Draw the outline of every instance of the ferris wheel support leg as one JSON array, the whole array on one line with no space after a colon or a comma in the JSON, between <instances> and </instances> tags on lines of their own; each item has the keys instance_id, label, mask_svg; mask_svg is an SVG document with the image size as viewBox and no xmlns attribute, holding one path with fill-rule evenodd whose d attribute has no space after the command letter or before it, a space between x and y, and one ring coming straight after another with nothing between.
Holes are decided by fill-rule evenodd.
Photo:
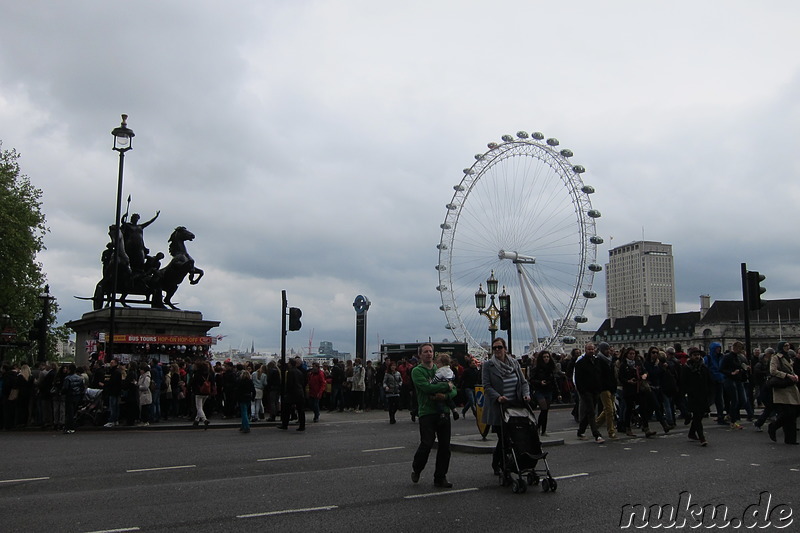
<instances>
[{"instance_id":1,"label":"ferris wheel support leg","mask_svg":"<svg viewBox=\"0 0 800 533\"><path fill-rule=\"evenodd\" d=\"M518 277L519 277L521 293L523 298L523 304L531 336L531 342L535 344L537 337L533 318L525 284L523 280L524 274L520 270L518 265Z\"/></svg>"},{"instance_id":2,"label":"ferris wheel support leg","mask_svg":"<svg viewBox=\"0 0 800 533\"><path fill-rule=\"evenodd\" d=\"M517 268L521 283L525 285L533 300L539 314L546 326L551 338L555 335L551 320L547 315L537 295L529 278L522 268L520 264L517 264ZM530 316L528 318L532 328L533 328L533 322ZM526 293L523 290L523 295Z\"/></svg>"}]
</instances>

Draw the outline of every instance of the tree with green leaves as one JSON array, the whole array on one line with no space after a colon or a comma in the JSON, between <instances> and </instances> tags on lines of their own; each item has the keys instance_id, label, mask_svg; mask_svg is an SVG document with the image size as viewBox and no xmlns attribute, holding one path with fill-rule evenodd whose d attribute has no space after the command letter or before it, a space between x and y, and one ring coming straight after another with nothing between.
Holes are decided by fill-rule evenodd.
<instances>
[{"instance_id":1,"label":"tree with green leaves","mask_svg":"<svg viewBox=\"0 0 800 533\"><path fill-rule=\"evenodd\" d=\"M24 342L29 339L29 333L34 321L42 313L42 299L38 296L42 293L45 282L42 266L37 260L37 254L44 249L44 236L48 231L41 208L42 191L34 187L27 176L21 173L19 162L20 156L15 150L4 150L0 140L0 319L4 328L17 330L16 340ZM32 347L4 347L0 353L5 352L6 358L31 360ZM46 317L48 333L54 319L56 308L52 306L51 316Z\"/></svg>"}]
</instances>

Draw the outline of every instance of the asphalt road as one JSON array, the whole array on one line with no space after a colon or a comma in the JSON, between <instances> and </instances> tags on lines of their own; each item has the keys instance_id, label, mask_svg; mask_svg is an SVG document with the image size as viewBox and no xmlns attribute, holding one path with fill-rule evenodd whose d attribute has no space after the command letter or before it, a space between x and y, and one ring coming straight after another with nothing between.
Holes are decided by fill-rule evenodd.
<instances>
[{"instance_id":1,"label":"asphalt road","mask_svg":"<svg viewBox=\"0 0 800 533\"><path fill-rule=\"evenodd\" d=\"M578 441L568 411L551 414L551 435L565 438L566 445L548 448L550 469L559 482L557 493L545 493L531 486L526 494L513 494L509 487L501 487L489 468L488 454L454 453L449 474L454 489L435 489L432 484L433 456L418 485L410 481L410 463L418 441L417 426L401 415L399 423L390 427L382 412L328 416L302 433L261 426L245 436L233 428L199 430L80 431L73 435L35 431L0 433L0 532L80 532L113 531L217 532L262 530L315 532L338 531L424 532L461 531L619 531L626 505L680 505L690 495L692 504L726 506L728 519L740 519L768 491L772 516L767 510L758 525L789 525L784 531L798 531L800 507L800 447L771 443L765 433L706 425L710 446L705 449L687 440L685 427L654 439L626 438L600 445L590 441ZM454 422L454 434L475 433L472 419ZM723 525L724 517L719 517L709 525ZM735 520L725 529L734 530Z\"/></svg>"}]
</instances>

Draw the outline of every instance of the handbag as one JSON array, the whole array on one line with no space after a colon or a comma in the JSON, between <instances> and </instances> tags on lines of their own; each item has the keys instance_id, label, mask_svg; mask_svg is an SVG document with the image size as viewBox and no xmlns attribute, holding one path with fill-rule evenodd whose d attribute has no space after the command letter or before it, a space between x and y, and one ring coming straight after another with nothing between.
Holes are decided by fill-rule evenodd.
<instances>
[{"instance_id":1,"label":"handbag","mask_svg":"<svg viewBox=\"0 0 800 533\"><path fill-rule=\"evenodd\" d=\"M773 388L786 388L790 386L796 384L789 375L782 378L777 376L771 376L767 382L767 386Z\"/></svg>"},{"instance_id":2,"label":"handbag","mask_svg":"<svg viewBox=\"0 0 800 533\"><path fill-rule=\"evenodd\" d=\"M205 380L199 389L199 394L205 396L210 395L211 393L211 384L209 380Z\"/></svg>"}]
</instances>

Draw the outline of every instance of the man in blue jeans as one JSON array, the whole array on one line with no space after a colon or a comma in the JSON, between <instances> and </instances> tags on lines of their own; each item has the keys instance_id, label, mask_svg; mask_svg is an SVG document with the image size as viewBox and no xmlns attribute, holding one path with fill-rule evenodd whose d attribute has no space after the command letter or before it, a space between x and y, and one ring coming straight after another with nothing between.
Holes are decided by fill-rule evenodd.
<instances>
[{"instance_id":1,"label":"man in blue jeans","mask_svg":"<svg viewBox=\"0 0 800 533\"><path fill-rule=\"evenodd\" d=\"M718 424L725 425L725 407L726 403L723 388L724 376L720 370L722 358L722 345L718 342L712 342L709 346L709 352L704 358L704 363L709 370L713 382L714 402L717 413L716 420Z\"/></svg>"},{"instance_id":2,"label":"man in blue jeans","mask_svg":"<svg viewBox=\"0 0 800 533\"><path fill-rule=\"evenodd\" d=\"M452 381L442 382L435 382L436 368L433 363L433 346L429 343L424 343L418 348L419 364L415 366L411 373L412 380L416 393L418 405L420 444L413 458L411 479L414 483L418 482L422 471L425 467L434 442L438 440L434 478L434 486L441 488L450 488L454 485L446 479L451 453L450 448L451 426L449 409L439 409L436 404L457 396Z\"/></svg>"}]
</instances>

